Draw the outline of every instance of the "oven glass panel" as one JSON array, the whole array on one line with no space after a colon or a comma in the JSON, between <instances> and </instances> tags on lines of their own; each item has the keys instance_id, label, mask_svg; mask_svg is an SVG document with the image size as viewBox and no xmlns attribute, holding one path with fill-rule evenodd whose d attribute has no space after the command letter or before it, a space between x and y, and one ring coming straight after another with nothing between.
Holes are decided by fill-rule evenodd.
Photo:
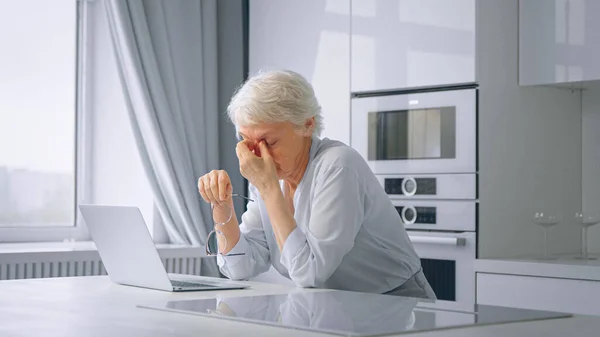
<instances>
[{"instance_id":1,"label":"oven glass panel","mask_svg":"<svg viewBox=\"0 0 600 337\"><path fill-rule=\"evenodd\" d=\"M452 260L421 259L421 263L423 272L434 292L438 300L451 301L456 301L456 262Z\"/></svg>"},{"instance_id":2,"label":"oven glass panel","mask_svg":"<svg viewBox=\"0 0 600 337\"><path fill-rule=\"evenodd\" d=\"M368 115L368 160L391 160L424 159L455 158L456 152L456 107L441 107L438 108L372 112Z\"/></svg>"},{"instance_id":3,"label":"oven glass panel","mask_svg":"<svg viewBox=\"0 0 600 337\"><path fill-rule=\"evenodd\" d=\"M384 179L384 188L386 193L389 194L395 195L399 195L403 194L402 189L402 185L403 179L401 178L388 178Z\"/></svg>"},{"instance_id":4,"label":"oven glass panel","mask_svg":"<svg viewBox=\"0 0 600 337\"><path fill-rule=\"evenodd\" d=\"M417 189L415 194L418 195L435 195L437 192L437 186L436 179L434 178L417 178L415 180L417 184Z\"/></svg>"},{"instance_id":5,"label":"oven glass panel","mask_svg":"<svg viewBox=\"0 0 600 337\"><path fill-rule=\"evenodd\" d=\"M415 207L415 209L417 213L417 217L415 222L421 224L436 224L436 208L434 207Z\"/></svg>"}]
</instances>

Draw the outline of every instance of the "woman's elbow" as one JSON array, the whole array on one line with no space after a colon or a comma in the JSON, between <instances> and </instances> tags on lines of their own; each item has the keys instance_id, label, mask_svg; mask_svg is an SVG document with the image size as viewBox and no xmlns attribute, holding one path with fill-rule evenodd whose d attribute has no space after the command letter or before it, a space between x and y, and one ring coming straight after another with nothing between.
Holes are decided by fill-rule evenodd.
<instances>
[{"instance_id":1,"label":"woman's elbow","mask_svg":"<svg viewBox=\"0 0 600 337\"><path fill-rule=\"evenodd\" d=\"M329 266L322 265L310 260L314 258L305 259L297 258L288 268L289 277L298 287L307 288L322 288L331 275Z\"/></svg>"},{"instance_id":2,"label":"woman's elbow","mask_svg":"<svg viewBox=\"0 0 600 337\"><path fill-rule=\"evenodd\" d=\"M317 288L322 287L324 282L318 277L316 275L312 274L299 274L293 275L295 274L290 273L290 277L291 279L297 287L304 288Z\"/></svg>"},{"instance_id":3,"label":"woman's elbow","mask_svg":"<svg viewBox=\"0 0 600 337\"><path fill-rule=\"evenodd\" d=\"M235 281L242 281L250 279L253 276L248 271L236 269L237 268L220 268L220 272L229 279Z\"/></svg>"},{"instance_id":4,"label":"woman's elbow","mask_svg":"<svg viewBox=\"0 0 600 337\"><path fill-rule=\"evenodd\" d=\"M292 280L296 286L296 287L303 288L316 288L316 283L313 281L305 279L292 279Z\"/></svg>"}]
</instances>

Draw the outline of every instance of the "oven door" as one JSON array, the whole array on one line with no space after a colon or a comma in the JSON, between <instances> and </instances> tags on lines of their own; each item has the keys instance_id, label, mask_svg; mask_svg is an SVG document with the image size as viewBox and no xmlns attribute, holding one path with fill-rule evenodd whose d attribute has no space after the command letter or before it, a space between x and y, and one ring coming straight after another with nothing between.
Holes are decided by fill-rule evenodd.
<instances>
[{"instance_id":1,"label":"oven door","mask_svg":"<svg viewBox=\"0 0 600 337\"><path fill-rule=\"evenodd\" d=\"M357 97L352 99L352 121L351 144L367 161L375 174L470 173L476 172L476 89L457 90L370 97Z\"/></svg>"},{"instance_id":2,"label":"oven door","mask_svg":"<svg viewBox=\"0 0 600 337\"><path fill-rule=\"evenodd\" d=\"M472 311L475 303L475 280L474 263L476 256L475 240L476 236L474 232L450 233L435 233L415 231L408 231L410 239L421 260L423 271L437 297L436 303L421 302L418 306L457 310Z\"/></svg>"}]
</instances>

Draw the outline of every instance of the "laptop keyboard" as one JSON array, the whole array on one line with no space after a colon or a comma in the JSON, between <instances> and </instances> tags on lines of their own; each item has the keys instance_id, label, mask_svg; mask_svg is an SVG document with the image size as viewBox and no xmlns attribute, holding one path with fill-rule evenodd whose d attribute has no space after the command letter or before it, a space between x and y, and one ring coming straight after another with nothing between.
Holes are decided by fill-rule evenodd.
<instances>
[{"instance_id":1,"label":"laptop keyboard","mask_svg":"<svg viewBox=\"0 0 600 337\"><path fill-rule=\"evenodd\" d=\"M171 284L175 287L181 287L185 288L194 287L217 287L214 285L201 283L195 282L189 282L183 281L171 280Z\"/></svg>"}]
</instances>

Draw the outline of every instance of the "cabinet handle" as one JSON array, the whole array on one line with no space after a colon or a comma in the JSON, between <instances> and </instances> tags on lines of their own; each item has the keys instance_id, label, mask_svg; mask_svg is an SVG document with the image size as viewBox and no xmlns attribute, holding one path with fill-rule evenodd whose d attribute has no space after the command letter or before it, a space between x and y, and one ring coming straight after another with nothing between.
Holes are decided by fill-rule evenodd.
<instances>
[{"instance_id":1,"label":"cabinet handle","mask_svg":"<svg viewBox=\"0 0 600 337\"><path fill-rule=\"evenodd\" d=\"M435 244L443 245L462 246L466 246L466 239L459 237L441 237L419 236L413 236L409 235L410 240L412 243Z\"/></svg>"}]
</instances>

